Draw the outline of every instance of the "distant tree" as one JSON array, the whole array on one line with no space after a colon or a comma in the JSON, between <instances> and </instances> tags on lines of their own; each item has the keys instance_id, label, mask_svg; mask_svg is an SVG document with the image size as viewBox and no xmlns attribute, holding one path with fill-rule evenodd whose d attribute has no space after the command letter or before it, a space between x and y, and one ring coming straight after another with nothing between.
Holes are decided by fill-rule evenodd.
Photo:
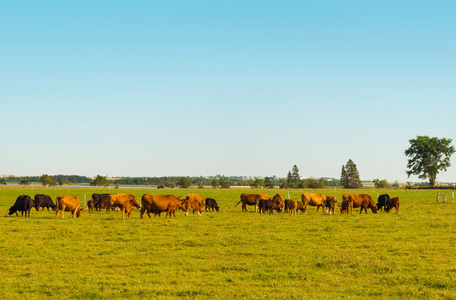
<instances>
[{"instance_id":1,"label":"distant tree","mask_svg":"<svg viewBox=\"0 0 456 300\"><path fill-rule=\"evenodd\" d=\"M269 177L265 177L264 182L266 188L274 188L274 186L271 179Z\"/></svg>"},{"instance_id":2,"label":"distant tree","mask_svg":"<svg viewBox=\"0 0 456 300\"><path fill-rule=\"evenodd\" d=\"M164 185L165 187L170 188L171 188L171 189L175 187L175 184L171 182L168 180L164 183Z\"/></svg>"},{"instance_id":3,"label":"distant tree","mask_svg":"<svg viewBox=\"0 0 456 300\"><path fill-rule=\"evenodd\" d=\"M67 176L65 179L65 184L69 186L71 185L71 182L68 178Z\"/></svg>"},{"instance_id":4,"label":"distant tree","mask_svg":"<svg viewBox=\"0 0 456 300\"><path fill-rule=\"evenodd\" d=\"M405 151L405 155L409 157L407 165L407 174L409 178L412 175L418 175L418 178L423 179L428 179L431 187L435 185L437 174L441 171L445 171L451 166L450 159L451 155L456 151L454 146L450 146L453 139L444 139L446 138L439 139L435 137L429 138L429 136L417 136L417 138L409 140L411 146Z\"/></svg>"},{"instance_id":5,"label":"distant tree","mask_svg":"<svg viewBox=\"0 0 456 300\"><path fill-rule=\"evenodd\" d=\"M297 165L294 165L291 172L291 179L294 187L296 188L301 186L302 185L299 173L299 169L298 169Z\"/></svg>"},{"instance_id":6,"label":"distant tree","mask_svg":"<svg viewBox=\"0 0 456 300\"><path fill-rule=\"evenodd\" d=\"M389 184L386 179L381 180L377 178L373 180L374 186L376 188L389 188Z\"/></svg>"},{"instance_id":7,"label":"distant tree","mask_svg":"<svg viewBox=\"0 0 456 300\"><path fill-rule=\"evenodd\" d=\"M164 189L165 187L163 183L159 183L157 186L157 189Z\"/></svg>"},{"instance_id":8,"label":"distant tree","mask_svg":"<svg viewBox=\"0 0 456 300\"><path fill-rule=\"evenodd\" d=\"M198 188L200 189L204 188L203 182L201 181L199 182L198 183Z\"/></svg>"},{"instance_id":9,"label":"distant tree","mask_svg":"<svg viewBox=\"0 0 456 300\"><path fill-rule=\"evenodd\" d=\"M251 182L251 185L250 183L251 188L261 188L265 186L265 184L264 179L260 178L255 178L255 180Z\"/></svg>"},{"instance_id":10,"label":"distant tree","mask_svg":"<svg viewBox=\"0 0 456 300\"><path fill-rule=\"evenodd\" d=\"M343 188L353 189L360 188L362 187L362 183L360 179L359 173L357 169L356 165L350 158L349 160L345 166L342 166L341 183L342 185L343 183Z\"/></svg>"},{"instance_id":11,"label":"distant tree","mask_svg":"<svg viewBox=\"0 0 456 300\"><path fill-rule=\"evenodd\" d=\"M26 179L22 179L19 181L19 185L23 185L24 187L30 185L30 181Z\"/></svg>"},{"instance_id":12,"label":"distant tree","mask_svg":"<svg viewBox=\"0 0 456 300\"><path fill-rule=\"evenodd\" d=\"M64 183L61 179L58 183L59 186L63 186L64 184Z\"/></svg>"},{"instance_id":13,"label":"distant tree","mask_svg":"<svg viewBox=\"0 0 456 300\"><path fill-rule=\"evenodd\" d=\"M0 178L0 184L6 185L7 183L5 178Z\"/></svg>"},{"instance_id":14,"label":"distant tree","mask_svg":"<svg viewBox=\"0 0 456 300\"><path fill-rule=\"evenodd\" d=\"M215 190L218 186L219 188L219 183L217 179L214 178L212 181L212 186Z\"/></svg>"},{"instance_id":15,"label":"distant tree","mask_svg":"<svg viewBox=\"0 0 456 300\"><path fill-rule=\"evenodd\" d=\"M290 188L293 188L294 187L293 178L290 170L287 175L286 182L286 186Z\"/></svg>"},{"instance_id":16,"label":"distant tree","mask_svg":"<svg viewBox=\"0 0 456 300\"><path fill-rule=\"evenodd\" d=\"M56 184L56 183L53 177L46 174L42 174L41 178L40 176L40 181L41 181L43 186L55 186Z\"/></svg>"},{"instance_id":17,"label":"distant tree","mask_svg":"<svg viewBox=\"0 0 456 300\"><path fill-rule=\"evenodd\" d=\"M95 186L102 186L106 187L110 185L110 184L109 180L105 177L100 175L97 175L97 176L91 184L90 182L90 185Z\"/></svg>"},{"instance_id":18,"label":"distant tree","mask_svg":"<svg viewBox=\"0 0 456 300\"><path fill-rule=\"evenodd\" d=\"M397 180L392 184L392 187L397 188L399 188L399 184Z\"/></svg>"},{"instance_id":19,"label":"distant tree","mask_svg":"<svg viewBox=\"0 0 456 300\"><path fill-rule=\"evenodd\" d=\"M177 186L182 187L180 188L185 188L185 189L190 187L191 185L191 184L190 180L186 177L180 177L177 181Z\"/></svg>"},{"instance_id":20,"label":"distant tree","mask_svg":"<svg viewBox=\"0 0 456 300\"><path fill-rule=\"evenodd\" d=\"M220 187L223 188L230 188L230 186L229 181L222 177L222 178L219 179Z\"/></svg>"},{"instance_id":21,"label":"distant tree","mask_svg":"<svg viewBox=\"0 0 456 300\"><path fill-rule=\"evenodd\" d=\"M349 186L349 182L347 173L345 169L345 167L346 166L342 165L341 175L340 179L340 183L342 187L346 187Z\"/></svg>"}]
</instances>

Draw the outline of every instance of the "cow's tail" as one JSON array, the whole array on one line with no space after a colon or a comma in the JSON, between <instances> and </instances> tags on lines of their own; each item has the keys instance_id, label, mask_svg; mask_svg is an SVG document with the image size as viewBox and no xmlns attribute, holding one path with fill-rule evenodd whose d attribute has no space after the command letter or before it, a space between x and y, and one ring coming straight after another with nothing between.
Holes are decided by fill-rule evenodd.
<instances>
[{"instance_id":1,"label":"cow's tail","mask_svg":"<svg viewBox=\"0 0 456 300\"><path fill-rule=\"evenodd\" d=\"M242 202L242 199L237 203L236 204L234 207L236 207L238 204Z\"/></svg>"}]
</instances>

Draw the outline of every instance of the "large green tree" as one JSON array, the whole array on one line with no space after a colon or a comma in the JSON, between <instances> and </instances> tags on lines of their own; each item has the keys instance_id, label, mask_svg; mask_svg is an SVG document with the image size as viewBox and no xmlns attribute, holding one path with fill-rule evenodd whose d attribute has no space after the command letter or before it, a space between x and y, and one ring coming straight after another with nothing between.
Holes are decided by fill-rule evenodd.
<instances>
[{"instance_id":1,"label":"large green tree","mask_svg":"<svg viewBox=\"0 0 456 300\"><path fill-rule=\"evenodd\" d=\"M405 155L409 157L407 165L407 174L409 178L412 175L418 175L418 178L423 179L428 179L431 186L435 185L437 174L441 171L446 171L449 166L451 166L450 159L451 155L455 152L455 147L451 145L452 139L441 138L425 136L416 136L418 138L409 140L411 146L405 151Z\"/></svg>"},{"instance_id":2,"label":"large green tree","mask_svg":"<svg viewBox=\"0 0 456 300\"><path fill-rule=\"evenodd\" d=\"M343 164L342 169L341 176L341 180L340 180L343 187L344 188L354 189L362 187L362 183L360 179L359 173L357 169L356 165L350 158L349 160L345 166Z\"/></svg>"}]
</instances>

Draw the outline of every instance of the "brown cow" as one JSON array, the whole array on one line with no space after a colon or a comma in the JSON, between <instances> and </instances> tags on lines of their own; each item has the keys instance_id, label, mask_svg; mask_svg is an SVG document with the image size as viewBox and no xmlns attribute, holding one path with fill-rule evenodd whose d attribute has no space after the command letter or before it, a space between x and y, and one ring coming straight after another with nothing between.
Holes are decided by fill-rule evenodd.
<instances>
[{"instance_id":1,"label":"brown cow","mask_svg":"<svg viewBox=\"0 0 456 300\"><path fill-rule=\"evenodd\" d=\"M261 199L266 200L271 200L270 196L262 194L254 194L242 193L240 197L240 201L234 206L237 206L241 201L242 203L242 211L247 211L246 206L247 205L255 205L255 212L259 211L258 210L258 206Z\"/></svg>"},{"instance_id":2,"label":"brown cow","mask_svg":"<svg viewBox=\"0 0 456 300\"><path fill-rule=\"evenodd\" d=\"M339 204L341 214L348 214L350 207L352 210L353 202L351 199L347 199L346 201L343 200L341 204L340 206Z\"/></svg>"},{"instance_id":3,"label":"brown cow","mask_svg":"<svg viewBox=\"0 0 456 300\"><path fill-rule=\"evenodd\" d=\"M110 205L114 207L119 207L122 212L122 221L123 219L124 221L127 210L126 206L130 204L140 209L141 207L135 196L128 194L117 194L113 195L109 195L108 197Z\"/></svg>"},{"instance_id":4,"label":"brown cow","mask_svg":"<svg viewBox=\"0 0 456 300\"><path fill-rule=\"evenodd\" d=\"M87 203L88 211L91 212L92 212L95 207L95 202L93 200L89 200Z\"/></svg>"},{"instance_id":5,"label":"brown cow","mask_svg":"<svg viewBox=\"0 0 456 300\"><path fill-rule=\"evenodd\" d=\"M289 207L290 203L292 200L288 199L285 199L284 202L284 212L288 212L289 211ZM301 202L300 202L296 200L296 204L297 206L296 210L301 210L299 211L305 212L304 208ZM295 200L294 198L293 200Z\"/></svg>"},{"instance_id":6,"label":"brown cow","mask_svg":"<svg viewBox=\"0 0 456 300\"><path fill-rule=\"evenodd\" d=\"M278 194L276 194L273 198L272 200L277 203L279 208L283 209L284 207L284 200L282 196Z\"/></svg>"},{"instance_id":7,"label":"brown cow","mask_svg":"<svg viewBox=\"0 0 456 300\"><path fill-rule=\"evenodd\" d=\"M185 200L181 200L173 195L156 195L146 194L142 196L142 207L140 213L140 218L143 219L143 215L146 210L150 219L151 217L150 213L153 212L155 217L157 214L160 215L160 213L166 211L166 219L169 215L171 219L173 214L175 218L175 211L179 209L186 211L188 211L189 207L189 203Z\"/></svg>"},{"instance_id":8,"label":"brown cow","mask_svg":"<svg viewBox=\"0 0 456 300\"><path fill-rule=\"evenodd\" d=\"M361 207L360 214L361 212L362 214L363 208L367 214L367 208L371 209L373 213L377 214L377 207L372 199L370 195L364 194L343 194L342 199L343 197L343 202L348 200L348 202L352 201L351 209L351 213L353 213L353 208L356 208Z\"/></svg>"},{"instance_id":9,"label":"brown cow","mask_svg":"<svg viewBox=\"0 0 456 300\"><path fill-rule=\"evenodd\" d=\"M296 215L297 207L298 207L298 203L295 199L291 199L289 203L288 202L288 207L290 215Z\"/></svg>"},{"instance_id":10,"label":"brown cow","mask_svg":"<svg viewBox=\"0 0 456 300\"><path fill-rule=\"evenodd\" d=\"M317 206L317 213L319 209L321 206L323 209L323 202L327 200L329 198L333 198L336 203L339 201L333 196L329 196L324 194L322 194L303 193L301 196L303 207L304 205L304 210L306 211L307 204L308 205L313 206Z\"/></svg>"},{"instance_id":11,"label":"brown cow","mask_svg":"<svg viewBox=\"0 0 456 300\"><path fill-rule=\"evenodd\" d=\"M392 209L392 208L396 208L396 212L398 213L400 205L400 199L399 197L395 197L393 198L388 199L385 206L385 210L388 214Z\"/></svg>"},{"instance_id":12,"label":"brown cow","mask_svg":"<svg viewBox=\"0 0 456 300\"><path fill-rule=\"evenodd\" d=\"M333 196L329 197L324 201L322 203L322 207L325 213L330 215L333 214L334 214L335 201L335 197L331 197Z\"/></svg>"},{"instance_id":13,"label":"brown cow","mask_svg":"<svg viewBox=\"0 0 456 300\"><path fill-rule=\"evenodd\" d=\"M64 211L71 211L72 213L72 217L74 218L76 212L76 215L79 219L82 209L80 205L79 200L76 196L60 195L58 195L56 199L56 218L58 218L59 214L59 210L63 219L64 217Z\"/></svg>"},{"instance_id":14,"label":"brown cow","mask_svg":"<svg viewBox=\"0 0 456 300\"><path fill-rule=\"evenodd\" d=\"M190 194L186 196L185 195L185 200L188 202L189 206L193 211L193 214L197 211L199 215L202 215L202 209L205 209L205 198L197 194ZM188 210L187 210L185 215L188 216Z\"/></svg>"}]
</instances>

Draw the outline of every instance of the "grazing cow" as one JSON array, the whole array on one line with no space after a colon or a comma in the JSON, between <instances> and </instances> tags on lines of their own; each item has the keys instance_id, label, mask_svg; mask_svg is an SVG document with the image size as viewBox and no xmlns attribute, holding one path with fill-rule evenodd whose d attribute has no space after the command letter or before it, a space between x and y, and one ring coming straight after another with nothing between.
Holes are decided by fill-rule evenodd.
<instances>
[{"instance_id":1,"label":"grazing cow","mask_svg":"<svg viewBox=\"0 0 456 300\"><path fill-rule=\"evenodd\" d=\"M44 208L47 208L48 212L50 207L51 209L55 211L56 207L56 205L53 201L51 197L49 195L41 194L36 194L34 197L34 198L36 205L36 210L39 211L39 208L42 207L44 212Z\"/></svg>"},{"instance_id":2,"label":"grazing cow","mask_svg":"<svg viewBox=\"0 0 456 300\"><path fill-rule=\"evenodd\" d=\"M215 209L218 213L219 211L219 206L217 204L216 200L211 198L206 198L205 201L205 207L207 212L208 208L210 212L212 208L212 213L214 210Z\"/></svg>"},{"instance_id":3,"label":"grazing cow","mask_svg":"<svg viewBox=\"0 0 456 300\"><path fill-rule=\"evenodd\" d=\"M378 203L376 204L377 208L377 210L382 210L383 212L383 208L384 206L386 210L386 204L390 197L388 194L383 194L378 197Z\"/></svg>"},{"instance_id":4,"label":"grazing cow","mask_svg":"<svg viewBox=\"0 0 456 300\"><path fill-rule=\"evenodd\" d=\"M352 208L353 203L354 202L349 199L345 200L347 201L342 201L342 202L339 206L341 215L342 214L347 214L349 213L349 209Z\"/></svg>"},{"instance_id":5,"label":"grazing cow","mask_svg":"<svg viewBox=\"0 0 456 300\"><path fill-rule=\"evenodd\" d=\"M393 209L391 208L396 208L396 212L398 213L400 205L400 198L398 197L393 197L395 198L390 198L386 203L385 207L385 211L388 213Z\"/></svg>"},{"instance_id":6,"label":"grazing cow","mask_svg":"<svg viewBox=\"0 0 456 300\"><path fill-rule=\"evenodd\" d=\"M255 205L255 212L259 211L258 210L258 206L261 199L265 200L269 200L271 199L270 196L262 194L254 194L242 193L240 197L240 200L235 206L242 202L242 211L247 211L246 206L247 205Z\"/></svg>"},{"instance_id":7,"label":"grazing cow","mask_svg":"<svg viewBox=\"0 0 456 300\"><path fill-rule=\"evenodd\" d=\"M324 209L325 213L330 215L333 214L334 214L335 201L335 197L329 197L324 201L322 203L322 208Z\"/></svg>"},{"instance_id":8,"label":"grazing cow","mask_svg":"<svg viewBox=\"0 0 456 300\"><path fill-rule=\"evenodd\" d=\"M80 205L79 200L76 196L60 195L58 195L56 199L56 218L58 218L60 212L63 220L64 216L64 211L70 211L72 212L72 216L74 219L75 215L79 218L81 213L82 209Z\"/></svg>"},{"instance_id":9,"label":"grazing cow","mask_svg":"<svg viewBox=\"0 0 456 300\"><path fill-rule=\"evenodd\" d=\"M317 206L317 213L320 207L324 208L323 207L323 202L327 200L329 198L333 198L336 203L339 201L333 196L329 196L324 194L322 194L303 193L301 196L303 206L305 211L307 210L307 205L313 206Z\"/></svg>"},{"instance_id":10,"label":"grazing cow","mask_svg":"<svg viewBox=\"0 0 456 300\"><path fill-rule=\"evenodd\" d=\"M361 207L360 214L361 212L362 214L363 208L367 214L367 208L370 208L372 212L376 214L377 212L377 207L370 196L366 194L343 194L343 202L345 201L352 202L351 206L350 204L351 209L351 213L353 212L353 208L356 208Z\"/></svg>"},{"instance_id":11,"label":"grazing cow","mask_svg":"<svg viewBox=\"0 0 456 300\"><path fill-rule=\"evenodd\" d=\"M139 209L141 208L141 207L135 196L128 194L117 194L113 195L108 195L109 203L114 207L119 207L122 212L122 220L126 219L125 218L125 214L127 213L127 208L128 204L130 204Z\"/></svg>"},{"instance_id":12,"label":"grazing cow","mask_svg":"<svg viewBox=\"0 0 456 300\"><path fill-rule=\"evenodd\" d=\"M102 209L105 208L109 211L111 209L111 205L109 203L109 195L111 195L107 193L103 194L94 193L93 195L92 193L92 199L94 202L94 206L97 211Z\"/></svg>"},{"instance_id":13,"label":"grazing cow","mask_svg":"<svg viewBox=\"0 0 456 300\"><path fill-rule=\"evenodd\" d=\"M197 194L190 194L186 196L185 197L185 201L189 202L188 203L188 205L185 216L188 216L188 212L190 208L193 210L193 214L197 211L199 215L202 215L202 209L206 208L205 207L205 198Z\"/></svg>"},{"instance_id":14,"label":"grazing cow","mask_svg":"<svg viewBox=\"0 0 456 300\"><path fill-rule=\"evenodd\" d=\"M95 202L93 200L89 200L87 203L87 205L89 212L92 212L95 207Z\"/></svg>"},{"instance_id":15,"label":"grazing cow","mask_svg":"<svg viewBox=\"0 0 456 300\"><path fill-rule=\"evenodd\" d=\"M18 211L20 211L22 216L24 216L24 211L25 213L25 217L27 217L27 213L29 218L30 216L30 211L33 207L37 207L34 201L30 196L26 195L20 195L16 200L13 206L10 207L9 211L9 215L16 213L16 216L18 216Z\"/></svg>"},{"instance_id":16,"label":"grazing cow","mask_svg":"<svg viewBox=\"0 0 456 300\"><path fill-rule=\"evenodd\" d=\"M277 203L279 208L283 209L284 207L284 200L282 196L278 194L276 194L273 198L272 200Z\"/></svg>"},{"instance_id":17,"label":"grazing cow","mask_svg":"<svg viewBox=\"0 0 456 300\"><path fill-rule=\"evenodd\" d=\"M149 218L151 218L150 212L154 212L154 218L157 214L160 215L160 213L166 211L166 219L169 215L171 219L173 215L175 217L175 211L179 209L186 211L189 209L189 205L187 201L179 199L173 195L156 195L146 194L142 196L140 216L141 220L143 218L143 214L147 211Z\"/></svg>"},{"instance_id":18,"label":"grazing cow","mask_svg":"<svg viewBox=\"0 0 456 300\"><path fill-rule=\"evenodd\" d=\"M275 210L280 213L282 211L278 203L270 199L266 200L265 199L261 199L259 202L259 205L258 205L260 213L264 213L268 210L271 215L273 212L273 210Z\"/></svg>"},{"instance_id":19,"label":"grazing cow","mask_svg":"<svg viewBox=\"0 0 456 300\"><path fill-rule=\"evenodd\" d=\"M297 208L298 204L296 203L298 203L295 199L291 199L290 201L289 199L288 207L290 215L296 215Z\"/></svg>"},{"instance_id":20,"label":"grazing cow","mask_svg":"<svg viewBox=\"0 0 456 300\"><path fill-rule=\"evenodd\" d=\"M288 212L289 210L289 206L291 201L296 199L285 199L284 202L284 212ZM296 200L296 206L297 204L296 210L301 210L299 211L305 212L305 210L301 202L300 202Z\"/></svg>"}]
</instances>

